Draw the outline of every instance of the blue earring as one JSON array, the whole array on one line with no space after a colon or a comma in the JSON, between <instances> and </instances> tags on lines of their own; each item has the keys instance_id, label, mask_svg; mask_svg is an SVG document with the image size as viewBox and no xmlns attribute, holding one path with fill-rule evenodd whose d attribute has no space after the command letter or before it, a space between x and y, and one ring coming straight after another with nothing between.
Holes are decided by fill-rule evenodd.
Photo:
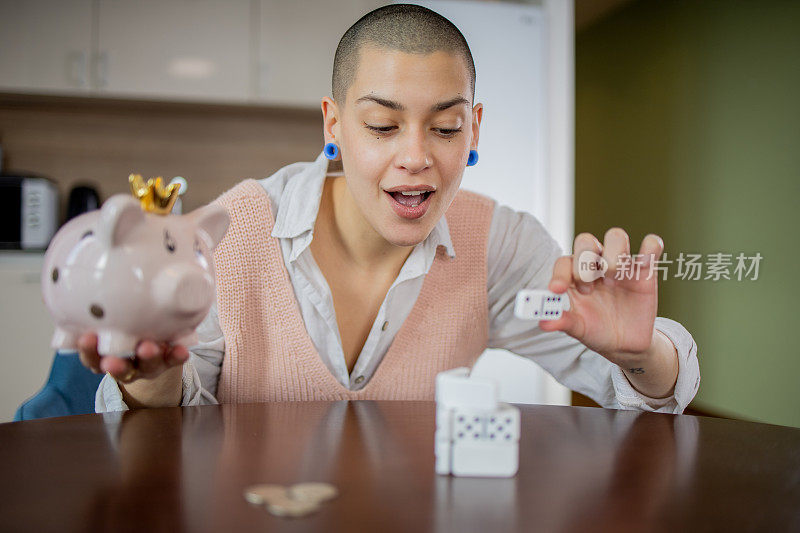
<instances>
[{"instance_id":1,"label":"blue earring","mask_svg":"<svg viewBox=\"0 0 800 533\"><path fill-rule=\"evenodd\" d=\"M478 154L477 150L470 150L467 163L467 166L474 166L478 161Z\"/></svg>"},{"instance_id":2,"label":"blue earring","mask_svg":"<svg viewBox=\"0 0 800 533\"><path fill-rule=\"evenodd\" d=\"M339 150L338 146L333 142L325 144L324 149L325 156L330 160L334 160L338 156Z\"/></svg>"}]
</instances>

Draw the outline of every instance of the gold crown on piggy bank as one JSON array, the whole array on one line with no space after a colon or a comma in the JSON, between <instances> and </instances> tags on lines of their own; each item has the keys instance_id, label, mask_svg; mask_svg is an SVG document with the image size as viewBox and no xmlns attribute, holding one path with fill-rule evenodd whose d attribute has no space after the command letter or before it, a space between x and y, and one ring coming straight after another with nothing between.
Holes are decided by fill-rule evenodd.
<instances>
[{"instance_id":1,"label":"gold crown on piggy bank","mask_svg":"<svg viewBox=\"0 0 800 533\"><path fill-rule=\"evenodd\" d=\"M140 201L142 210L153 213L162 215L166 215L170 213L179 195L180 183L174 183L164 187L162 177L151 178L145 183L141 175L137 174L131 174L128 178L132 194Z\"/></svg>"}]
</instances>

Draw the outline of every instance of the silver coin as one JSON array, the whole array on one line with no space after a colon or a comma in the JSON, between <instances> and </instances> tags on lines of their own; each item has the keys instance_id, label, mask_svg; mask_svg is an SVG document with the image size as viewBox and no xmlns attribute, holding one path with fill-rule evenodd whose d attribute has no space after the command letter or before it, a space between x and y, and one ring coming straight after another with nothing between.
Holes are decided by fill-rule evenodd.
<instances>
[{"instance_id":1,"label":"silver coin","mask_svg":"<svg viewBox=\"0 0 800 533\"><path fill-rule=\"evenodd\" d=\"M244 492L244 496L247 501L252 504L257 505L265 504L275 499L288 498L287 491L284 486L271 484L262 484L248 487Z\"/></svg>"},{"instance_id":2,"label":"silver coin","mask_svg":"<svg viewBox=\"0 0 800 533\"><path fill-rule=\"evenodd\" d=\"M300 517L308 515L321 509L318 501L308 501L298 500L287 497L272 497L267 504L267 509L271 514L282 517Z\"/></svg>"},{"instance_id":3,"label":"silver coin","mask_svg":"<svg viewBox=\"0 0 800 533\"><path fill-rule=\"evenodd\" d=\"M292 485L288 490L288 495L292 498L299 501L322 502L332 499L338 495L338 491L335 486L327 483L315 482L309 482Z\"/></svg>"}]
</instances>

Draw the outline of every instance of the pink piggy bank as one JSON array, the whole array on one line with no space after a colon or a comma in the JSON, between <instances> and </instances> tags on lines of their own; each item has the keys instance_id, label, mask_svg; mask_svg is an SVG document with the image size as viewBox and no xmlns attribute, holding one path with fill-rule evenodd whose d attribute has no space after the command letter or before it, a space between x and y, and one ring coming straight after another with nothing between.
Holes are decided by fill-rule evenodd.
<instances>
[{"instance_id":1,"label":"pink piggy bank","mask_svg":"<svg viewBox=\"0 0 800 533\"><path fill-rule=\"evenodd\" d=\"M98 332L98 353L120 357L133 356L138 341L146 339L158 342L173 342L189 346L197 342L194 330L208 312L215 295L212 251L223 237L229 225L229 216L224 207L214 204L202 207L185 216L161 215L143 211L138 200L129 195L115 195L107 200L100 210L86 213L68 222L54 237L45 255L42 279L44 301L54 320L56 327L52 342L53 348L77 350L77 338L86 331Z\"/></svg>"}]
</instances>

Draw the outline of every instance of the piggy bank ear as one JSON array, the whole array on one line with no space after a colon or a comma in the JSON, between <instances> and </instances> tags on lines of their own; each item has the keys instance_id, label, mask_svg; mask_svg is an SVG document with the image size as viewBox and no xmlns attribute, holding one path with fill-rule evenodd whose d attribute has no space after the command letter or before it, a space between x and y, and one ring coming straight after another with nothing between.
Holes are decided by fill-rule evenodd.
<instances>
[{"instance_id":1,"label":"piggy bank ear","mask_svg":"<svg viewBox=\"0 0 800 533\"><path fill-rule=\"evenodd\" d=\"M207 234L210 240L209 245L212 250L217 246L224 236L228 228L230 222L230 218L226 209L222 205L212 203L194 211L189 215L200 230Z\"/></svg>"},{"instance_id":2,"label":"piggy bank ear","mask_svg":"<svg viewBox=\"0 0 800 533\"><path fill-rule=\"evenodd\" d=\"M144 221L145 216L140 206L140 202L131 196L123 195L115 195L108 199L102 206L97 230L98 238L110 247L118 246L134 228Z\"/></svg>"}]
</instances>

